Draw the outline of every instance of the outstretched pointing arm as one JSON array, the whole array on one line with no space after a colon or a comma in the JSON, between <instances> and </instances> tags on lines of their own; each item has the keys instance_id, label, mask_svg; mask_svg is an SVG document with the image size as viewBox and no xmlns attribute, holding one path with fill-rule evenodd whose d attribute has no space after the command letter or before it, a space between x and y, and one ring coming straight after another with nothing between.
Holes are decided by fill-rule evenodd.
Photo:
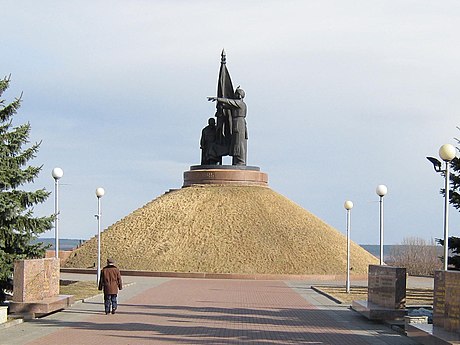
<instances>
[{"instance_id":1,"label":"outstretched pointing arm","mask_svg":"<svg viewBox=\"0 0 460 345\"><path fill-rule=\"evenodd\" d=\"M228 98L210 97L208 97L208 101L216 101L220 103L223 103L236 108L240 108L240 106L237 100Z\"/></svg>"}]
</instances>

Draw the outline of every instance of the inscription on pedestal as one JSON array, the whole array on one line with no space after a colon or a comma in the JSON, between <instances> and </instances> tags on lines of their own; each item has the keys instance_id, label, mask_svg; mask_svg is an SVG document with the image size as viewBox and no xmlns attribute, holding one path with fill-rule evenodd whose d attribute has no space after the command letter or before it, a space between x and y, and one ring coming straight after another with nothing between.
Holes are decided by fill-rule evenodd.
<instances>
[{"instance_id":1,"label":"inscription on pedestal","mask_svg":"<svg viewBox=\"0 0 460 345\"><path fill-rule=\"evenodd\" d=\"M394 309L404 309L406 300L406 269L402 268L385 266L371 265L369 267L368 282L368 301L383 307Z\"/></svg>"},{"instance_id":2,"label":"inscription on pedestal","mask_svg":"<svg viewBox=\"0 0 460 345\"><path fill-rule=\"evenodd\" d=\"M214 179L216 175L215 174L214 172L206 171L199 171L195 173L195 177L199 179Z\"/></svg>"},{"instance_id":3,"label":"inscription on pedestal","mask_svg":"<svg viewBox=\"0 0 460 345\"><path fill-rule=\"evenodd\" d=\"M449 331L453 331L460 332L460 272L445 272L445 313L444 328Z\"/></svg>"},{"instance_id":4,"label":"inscription on pedestal","mask_svg":"<svg viewBox=\"0 0 460 345\"><path fill-rule=\"evenodd\" d=\"M433 325L437 326L444 327L445 307L445 282L444 271L435 271L434 278L434 285L433 308Z\"/></svg>"},{"instance_id":5,"label":"inscription on pedestal","mask_svg":"<svg viewBox=\"0 0 460 345\"><path fill-rule=\"evenodd\" d=\"M454 271L435 271L434 290L434 301L433 305L434 309L433 316L433 324L442 327L447 331L460 332L460 272Z\"/></svg>"}]
</instances>

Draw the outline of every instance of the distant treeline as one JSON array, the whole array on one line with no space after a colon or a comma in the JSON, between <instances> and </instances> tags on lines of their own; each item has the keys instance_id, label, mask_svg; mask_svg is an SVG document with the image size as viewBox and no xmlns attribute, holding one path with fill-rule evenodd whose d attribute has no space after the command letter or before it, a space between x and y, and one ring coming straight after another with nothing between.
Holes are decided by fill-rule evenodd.
<instances>
[{"instance_id":1,"label":"distant treeline","mask_svg":"<svg viewBox=\"0 0 460 345\"><path fill-rule=\"evenodd\" d=\"M391 255L397 251L396 249L402 249L408 245L384 245L384 261L387 261L392 259ZM376 257L380 257L380 246L378 245L365 245L361 244L360 246ZM438 249L440 256L442 253L442 246L434 246L440 249Z\"/></svg>"},{"instance_id":2,"label":"distant treeline","mask_svg":"<svg viewBox=\"0 0 460 345\"><path fill-rule=\"evenodd\" d=\"M78 239L59 239L59 249L62 250L72 250L82 245L85 241L86 240ZM55 246L55 239L53 238L40 238L31 242L34 244L40 242L42 242L46 248L47 247L50 250L54 250Z\"/></svg>"},{"instance_id":3,"label":"distant treeline","mask_svg":"<svg viewBox=\"0 0 460 345\"><path fill-rule=\"evenodd\" d=\"M86 241L82 239L60 239L59 244L60 250L72 250L82 245ZM360 246L376 257L379 257L380 253L380 245L375 245L361 244ZM405 246L403 245L384 245L384 260L389 259L391 254L393 253L395 248L400 248ZM45 246L49 246L49 250L54 250L55 238L42 238L33 241L33 243L42 242ZM441 253L443 247L439 246Z\"/></svg>"}]
</instances>

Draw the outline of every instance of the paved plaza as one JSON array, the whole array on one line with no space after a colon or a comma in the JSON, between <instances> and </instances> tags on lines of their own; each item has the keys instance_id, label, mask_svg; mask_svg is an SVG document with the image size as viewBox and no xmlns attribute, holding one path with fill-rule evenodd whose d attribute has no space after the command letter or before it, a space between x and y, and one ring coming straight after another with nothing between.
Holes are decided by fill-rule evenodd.
<instances>
[{"instance_id":1,"label":"paved plaza","mask_svg":"<svg viewBox=\"0 0 460 345\"><path fill-rule=\"evenodd\" d=\"M119 293L119 308L115 315L105 315L101 295L75 304L71 308L54 314L0 330L0 344L6 345L73 344L124 344L313 344L416 344L412 340L393 331L382 324L371 322L344 306L335 303L310 289L311 282L296 281L216 280L204 279L124 277L125 283L132 283ZM63 274L62 279L90 279L93 277Z\"/></svg>"}]
</instances>

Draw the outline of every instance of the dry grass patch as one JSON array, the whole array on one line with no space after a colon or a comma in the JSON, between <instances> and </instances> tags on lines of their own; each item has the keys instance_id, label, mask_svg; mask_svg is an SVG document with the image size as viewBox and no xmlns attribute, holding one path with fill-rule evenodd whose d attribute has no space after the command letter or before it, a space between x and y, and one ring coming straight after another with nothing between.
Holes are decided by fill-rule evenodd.
<instances>
[{"instance_id":1,"label":"dry grass patch","mask_svg":"<svg viewBox=\"0 0 460 345\"><path fill-rule=\"evenodd\" d=\"M346 293L346 288L342 286L325 286L315 285L314 287L322 292L327 295L329 295L345 304L351 304L353 300L367 300L367 296L368 290L367 286L352 286L350 289L350 293ZM419 288L415 289L406 289L406 305L416 305L425 306L433 304L433 289L426 289Z\"/></svg>"},{"instance_id":2,"label":"dry grass patch","mask_svg":"<svg viewBox=\"0 0 460 345\"><path fill-rule=\"evenodd\" d=\"M101 294L102 292L98 290L96 282L88 281L76 281L60 280L60 294L65 295L74 295L75 301L81 300Z\"/></svg>"}]
</instances>

